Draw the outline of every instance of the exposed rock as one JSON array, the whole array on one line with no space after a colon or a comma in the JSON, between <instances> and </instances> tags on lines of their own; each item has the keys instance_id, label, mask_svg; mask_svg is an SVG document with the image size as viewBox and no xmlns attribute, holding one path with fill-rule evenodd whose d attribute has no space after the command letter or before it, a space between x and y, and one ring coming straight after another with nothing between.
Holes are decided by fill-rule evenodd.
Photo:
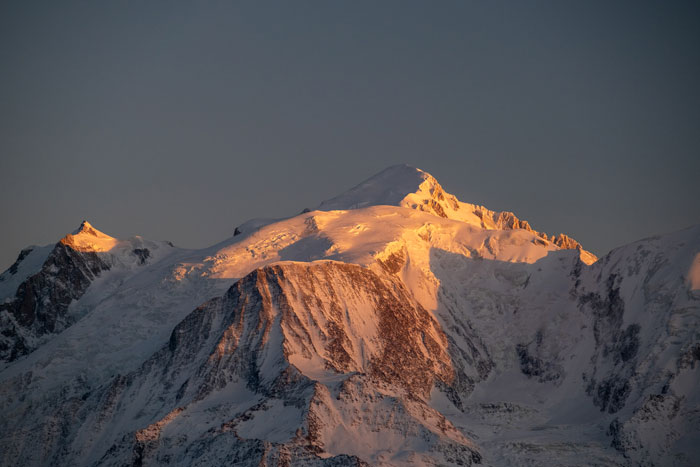
<instances>
[{"instance_id":1,"label":"exposed rock","mask_svg":"<svg viewBox=\"0 0 700 467\"><path fill-rule=\"evenodd\" d=\"M22 250L21 251L18 256L17 260L12 264L8 270L10 274L14 275L15 274L16 274L20 263L33 251L33 247L29 247ZM1 276L0 280L2 280Z\"/></svg>"},{"instance_id":2,"label":"exposed rock","mask_svg":"<svg viewBox=\"0 0 700 467\"><path fill-rule=\"evenodd\" d=\"M529 377L537 378L538 381L542 382L555 381L561 378L561 369L555 364L546 361L530 353L528 344L518 344L516 348L520 363L520 368L523 374Z\"/></svg>"},{"instance_id":3,"label":"exposed rock","mask_svg":"<svg viewBox=\"0 0 700 467\"><path fill-rule=\"evenodd\" d=\"M201 251L164 248L137 237L124 242L105 235L87 223L54 247L38 247L24 255L0 285L6 297L21 282L22 295L11 293L0 310L1 339L8 354L35 353L3 364L0 374L0 465L475 465L695 465L700 419L696 382L700 352L696 331L700 304L689 279L698 254L699 227L620 248L589 267L580 247L567 236L548 237L508 212L500 213L458 201L427 174L404 166L388 172L406 175L404 186L363 185L373 196L355 191L327 205L328 210L279 221L260 219L244 224L244 236Z\"/></svg>"},{"instance_id":4,"label":"exposed rock","mask_svg":"<svg viewBox=\"0 0 700 467\"><path fill-rule=\"evenodd\" d=\"M102 272L110 269L110 265L93 252L83 252L74 250L67 242L59 242L50 254L39 272L31 276L20 284L14 297L11 301L0 304L0 360L12 361L34 349L42 336L59 332L71 323L67 314L69 305L75 300L80 298L94 279Z\"/></svg>"},{"instance_id":5,"label":"exposed rock","mask_svg":"<svg viewBox=\"0 0 700 467\"><path fill-rule=\"evenodd\" d=\"M139 258L140 264L145 264L150 255L150 251L146 248L139 248L132 250L134 254L135 255Z\"/></svg>"},{"instance_id":6,"label":"exposed rock","mask_svg":"<svg viewBox=\"0 0 700 467\"><path fill-rule=\"evenodd\" d=\"M448 386L453 378L446 338L435 320L410 295L398 279L354 265L327 262L313 265L287 264L258 269L236 283L226 294L197 308L173 330L169 342L131 375L116 376L109 385L59 405L72 415L56 417L57 435L45 439L45 451L36 458L42 463L54 464L74 463L92 451L101 465L195 464L199 463L253 465L275 459L289 465L374 465L378 458L365 458L381 446L368 450L365 430L372 426L405 438L405 445L415 458L442 459L443 464L468 465L482 462L477 448L440 413L429 407L430 390L437 381ZM320 357L331 376L341 384L317 381L311 364ZM94 431L110 434L87 441L85 435ZM277 424L253 424L256 419L277 420ZM346 437L359 440L356 445L342 441ZM367 324L376 323L376 329L368 334ZM121 427L137 425L141 427L124 431ZM243 388L255 394L254 398L245 395ZM422 452L426 442L432 454ZM230 422L220 423L228 413ZM249 439L253 429L256 439Z\"/></svg>"}]
</instances>

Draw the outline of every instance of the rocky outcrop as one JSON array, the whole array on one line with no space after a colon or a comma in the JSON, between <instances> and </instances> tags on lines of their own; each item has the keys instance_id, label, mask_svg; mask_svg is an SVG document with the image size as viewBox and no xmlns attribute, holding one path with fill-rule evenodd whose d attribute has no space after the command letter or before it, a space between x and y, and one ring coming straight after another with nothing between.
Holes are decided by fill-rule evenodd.
<instances>
[{"instance_id":1,"label":"rocky outcrop","mask_svg":"<svg viewBox=\"0 0 700 467\"><path fill-rule=\"evenodd\" d=\"M537 242L544 245L551 243L562 249L575 249L580 251L582 259L586 264L592 264L597 258L592 253L585 251L577 241L563 234L548 236L547 234L535 231L527 221L519 219L512 212L506 211L499 212L490 210L482 206L459 201L457 197L445 191L438 181L431 175L419 169L404 165L396 165L388 168L335 198L322 202L317 209L322 210L341 210L359 209L377 205L394 205L430 213L439 217L468 223L484 229L513 230L521 229L533 233L538 237Z\"/></svg>"},{"instance_id":2,"label":"rocky outcrop","mask_svg":"<svg viewBox=\"0 0 700 467\"><path fill-rule=\"evenodd\" d=\"M14 263L10 267L6 272L12 275L17 274L19 266L26 257L33 251L34 247L29 247L20 251L18 257Z\"/></svg>"},{"instance_id":3,"label":"rocky outcrop","mask_svg":"<svg viewBox=\"0 0 700 467\"><path fill-rule=\"evenodd\" d=\"M358 266L332 262L315 264L283 264L258 269L236 283L225 295L197 308L173 330L168 344L130 375L116 377L107 386L59 403L70 416L54 418L58 435L45 440L45 456L33 457L41 463L60 464L91 463L79 456L97 452L99 465L142 465L168 463L175 465L220 464L236 460L242 465L258 465L262 460L285 459L288 465L374 465L381 460L399 464L417 461L470 465L482 461L476 446L441 414L429 406L430 393L435 384L450 386L454 378L445 336L431 314L416 303L399 279ZM384 449L374 433L378 428L386 435L402 439L404 448L395 460L374 457ZM12 456L28 459L29 452L13 452Z\"/></svg>"},{"instance_id":4,"label":"rocky outcrop","mask_svg":"<svg viewBox=\"0 0 700 467\"><path fill-rule=\"evenodd\" d=\"M69 306L73 301L81 297L95 278L105 271L110 269L110 265L95 252L83 252L75 250L68 242L61 241L55 246L38 273L32 275L20 284L13 298L0 305L0 360L11 361L32 351L43 336L61 331L70 324L70 318L67 314Z\"/></svg>"},{"instance_id":5,"label":"rocky outcrop","mask_svg":"<svg viewBox=\"0 0 700 467\"><path fill-rule=\"evenodd\" d=\"M478 220L482 228L488 229L511 230L521 229L533 233L542 240L542 244L552 243L561 249L574 249L581 251L583 259L588 265L598 259L591 253L584 250L580 243L563 233L549 236L545 233L535 231L527 221L519 219L514 213L507 211L498 212L490 210L482 206L460 202L455 196L445 192L436 179L427 173L423 173L425 180L420 186L417 192L409 194L400 204L404 206L423 211L430 212L440 217L461 220L467 220L471 216Z\"/></svg>"},{"instance_id":6,"label":"rocky outcrop","mask_svg":"<svg viewBox=\"0 0 700 467\"><path fill-rule=\"evenodd\" d=\"M71 307L72 303L79 301L94 282L108 271L119 271L122 275L106 287L102 292L106 294L125 277L161 258L177 250L168 242L154 242L135 237L125 240L116 239L99 231L84 220L78 229L63 237L57 244L25 249L14 264L0 276L0 361L9 362L29 353L73 324L89 311L93 305ZM107 297L95 297L99 301Z\"/></svg>"},{"instance_id":7,"label":"rocky outcrop","mask_svg":"<svg viewBox=\"0 0 700 467\"><path fill-rule=\"evenodd\" d=\"M613 447L623 453L632 465L691 465L693 461L687 447L690 439L696 439L700 431L700 412L691 382L698 378L694 365L700 356L695 330L700 304L694 295L687 292L688 286L682 276L686 263L698 253L692 234L697 228L677 233L678 241L669 242L657 237L614 250L588 271L588 286L581 286L578 280L575 288L580 307L592 315L595 349L591 358L591 369L583 375L588 395L601 411L616 415L609 425L608 433ZM680 274L671 272L680 265Z\"/></svg>"},{"instance_id":8,"label":"rocky outcrop","mask_svg":"<svg viewBox=\"0 0 700 467\"><path fill-rule=\"evenodd\" d=\"M581 250L582 248L581 244L572 238L562 233L558 235L552 235L550 238L543 234L543 238L547 239L562 249L576 249Z\"/></svg>"},{"instance_id":9,"label":"rocky outcrop","mask_svg":"<svg viewBox=\"0 0 700 467\"><path fill-rule=\"evenodd\" d=\"M642 241L614 251L589 267L574 239L542 235L509 212L498 213L457 201L426 174L406 167L393 170L410 175L400 187L366 184L326 205L340 210L307 213L284 221L260 220L244 224L235 238L201 251L179 250L163 242L113 239L86 223L56 246L27 250L1 278L0 289L8 298L0 309L4 350L11 358L0 373L0 465L474 465L694 465L700 428L697 388L700 354L696 328L700 311L696 269L700 228ZM378 193L396 206L370 206ZM31 356L15 358L39 345Z\"/></svg>"}]
</instances>

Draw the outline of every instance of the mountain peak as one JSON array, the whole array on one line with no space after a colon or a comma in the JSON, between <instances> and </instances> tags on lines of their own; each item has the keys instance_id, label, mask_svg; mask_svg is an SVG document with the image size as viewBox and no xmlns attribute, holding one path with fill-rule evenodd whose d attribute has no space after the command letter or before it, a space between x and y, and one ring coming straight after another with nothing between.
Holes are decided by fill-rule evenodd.
<instances>
[{"instance_id":1,"label":"mountain peak","mask_svg":"<svg viewBox=\"0 0 700 467\"><path fill-rule=\"evenodd\" d=\"M71 235L77 235L81 233L92 234L90 235L95 235L102 232L97 231L87 220L83 220L78 228L72 232L71 231Z\"/></svg>"},{"instance_id":2,"label":"mountain peak","mask_svg":"<svg viewBox=\"0 0 700 467\"><path fill-rule=\"evenodd\" d=\"M416 174L422 177L432 177L431 175L424 171L418 168L409 165L404 163L393 165L381 171L372 177L369 178L377 178L382 177L387 178L391 178L411 176L415 176Z\"/></svg>"},{"instance_id":3,"label":"mountain peak","mask_svg":"<svg viewBox=\"0 0 700 467\"><path fill-rule=\"evenodd\" d=\"M585 251L577 241L563 234L552 236L535 231L528 222L518 218L511 212L506 211L500 212L489 210L483 206L462 202L455 196L446 192L432 175L420 169L404 164L399 164L387 168L340 195L323 202L316 208L321 211L361 209L369 206L386 205L403 207L430 213L443 218L455 220L488 230L509 230L522 229L532 232L539 237L542 244L552 243L561 249L578 249L581 253L581 258L585 263L590 264L598 259L592 253Z\"/></svg>"},{"instance_id":4,"label":"mountain peak","mask_svg":"<svg viewBox=\"0 0 700 467\"><path fill-rule=\"evenodd\" d=\"M388 167L342 194L321 203L317 209L326 211L333 210L341 210L358 209L375 205L400 205L401 201L409 194L415 192L427 178L434 179L433 177L419 169L403 164Z\"/></svg>"},{"instance_id":5,"label":"mountain peak","mask_svg":"<svg viewBox=\"0 0 700 467\"><path fill-rule=\"evenodd\" d=\"M87 252L102 252L111 250L118 242L118 240L94 228L87 220L83 220L79 228L61 239L60 243L69 246L75 250Z\"/></svg>"}]
</instances>

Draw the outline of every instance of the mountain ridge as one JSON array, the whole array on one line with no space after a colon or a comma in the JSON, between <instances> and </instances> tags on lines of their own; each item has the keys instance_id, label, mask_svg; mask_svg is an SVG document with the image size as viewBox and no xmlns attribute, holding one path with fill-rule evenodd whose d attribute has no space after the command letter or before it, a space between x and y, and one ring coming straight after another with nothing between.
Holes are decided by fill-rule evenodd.
<instances>
[{"instance_id":1,"label":"mountain ridge","mask_svg":"<svg viewBox=\"0 0 700 467\"><path fill-rule=\"evenodd\" d=\"M585 262L589 264L595 261L598 257L583 249L580 243L563 233L549 235L535 231L528 222L520 219L509 211L496 212L481 206L459 201L454 195L447 193L435 178L428 173L405 164L400 164L388 168L371 177L342 194L323 202L318 206L317 210L353 209L382 204L399 206L429 212L444 218L457 220L486 229L521 229L533 232L546 242L550 242L563 249L579 249Z\"/></svg>"},{"instance_id":2,"label":"mountain ridge","mask_svg":"<svg viewBox=\"0 0 700 467\"><path fill-rule=\"evenodd\" d=\"M378 178L385 180L398 174L406 180L387 189L373 177L311 211L272 222L248 223L236 236L203 250L188 250L136 237L116 240L86 222L55 245L22 253L14 269L1 274L0 345L4 362L0 371L1 465L162 465L205 465L237 462L243 465L472 465L693 465L700 426L700 395L692 382L698 380L700 297L695 284L700 255L700 226L622 246L594 262L578 244L561 237L562 247L510 213L497 213L455 199L425 172L399 165ZM368 183L380 192L359 196Z\"/></svg>"}]
</instances>

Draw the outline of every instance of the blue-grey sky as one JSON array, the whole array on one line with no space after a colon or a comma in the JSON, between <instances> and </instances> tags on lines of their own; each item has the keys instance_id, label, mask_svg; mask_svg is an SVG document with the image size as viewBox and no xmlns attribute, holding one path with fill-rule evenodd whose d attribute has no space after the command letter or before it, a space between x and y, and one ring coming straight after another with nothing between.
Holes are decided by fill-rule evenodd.
<instances>
[{"instance_id":1,"label":"blue-grey sky","mask_svg":"<svg viewBox=\"0 0 700 467\"><path fill-rule=\"evenodd\" d=\"M428 171L461 200L515 213L541 231L568 233L597 254L643 237L700 223L700 3L680 1L605 1L597 2L451 1L111 2L7 1L0 3L0 211L2 222L0 270L12 264L22 246L55 242L85 219L108 234L170 240L183 247L204 247L230 236L235 226L252 217L288 216L337 194L390 165L404 162Z\"/></svg>"}]
</instances>

